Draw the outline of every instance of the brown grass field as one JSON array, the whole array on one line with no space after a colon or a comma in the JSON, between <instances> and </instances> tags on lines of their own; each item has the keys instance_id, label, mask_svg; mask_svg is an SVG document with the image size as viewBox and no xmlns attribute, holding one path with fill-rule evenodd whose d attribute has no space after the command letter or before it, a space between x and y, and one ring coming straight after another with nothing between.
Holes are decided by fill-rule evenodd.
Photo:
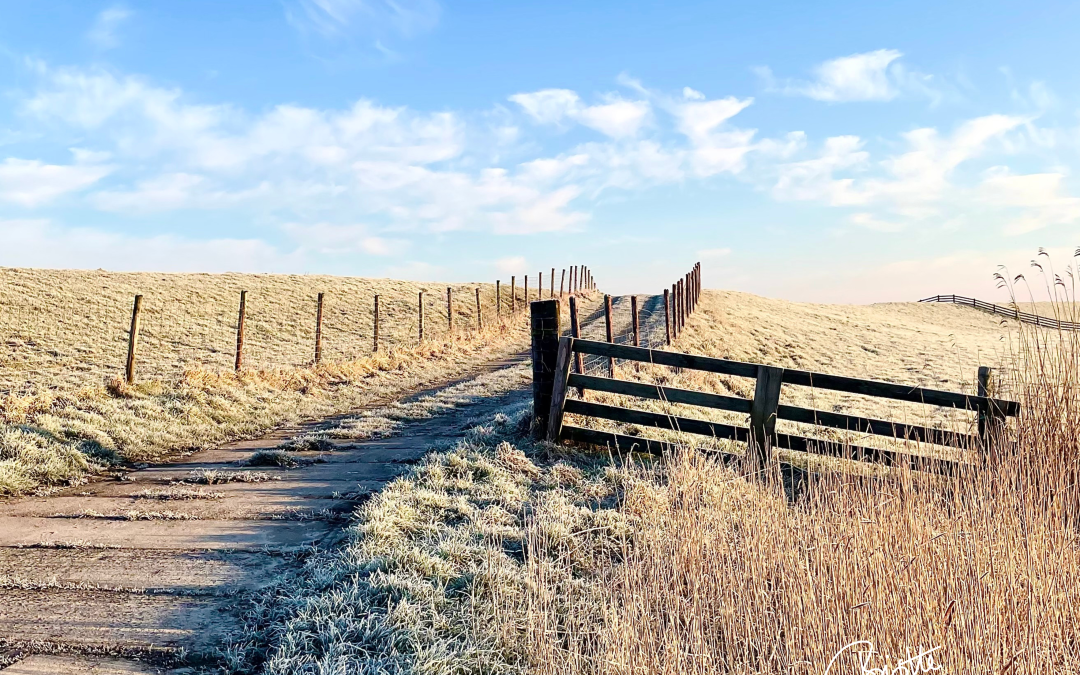
<instances>
[{"instance_id":1,"label":"brown grass field","mask_svg":"<svg viewBox=\"0 0 1080 675\"><path fill-rule=\"evenodd\" d=\"M522 434L529 410L509 410L472 432L451 450L434 455L359 510L343 549L309 563L310 574L252 618L251 641L237 648L239 673L248 657L269 673L357 671L378 666L387 672L582 673L994 673L1080 673L1080 543L1077 539L1080 388L1080 339L1001 323L995 318L959 307L907 304L848 307L790 303L709 290L675 349L970 392L976 366L994 364L999 392L1021 401L1024 411L999 454L982 458L947 482L905 469L867 475L836 464L820 466L796 501L790 499L774 470L685 451L663 458L628 458L533 442ZM882 415L903 410L845 398L834 405ZM622 366L621 376L675 380L687 376ZM737 386L712 376L682 383L721 392ZM820 396L796 391L794 401Z\"/></svg>"},{"instance_id":2,"label":"brown grass field","mask_svg":"<svg viewBox=\"0 0 1080 675\"><path fill-rule=\"evenodd\" d=\"M495 320L493 284L454 284L455 332L448 332L445 284L325 276L168 274L12 269L0 271L0 496L75 482L118 463L154 461L170 453L186 451L245 436L297 419L343 412L460 375L483 362L527 348L527 334L522 292L518 287L518 314L509 317L509 289L505 290L502 320ZM135 386L122 382L132 299L137 292L144 295ZM239 290L248 290L244 371L233 374ZM323 361L312 368L317 293L325 292ZM380 294L380 352L372 354L372 306L375 293ZM418 292L425 291L425 342L417 342ZM476 327L475 288L480 287L484 329Z\"/></svg>"}]
</instances>

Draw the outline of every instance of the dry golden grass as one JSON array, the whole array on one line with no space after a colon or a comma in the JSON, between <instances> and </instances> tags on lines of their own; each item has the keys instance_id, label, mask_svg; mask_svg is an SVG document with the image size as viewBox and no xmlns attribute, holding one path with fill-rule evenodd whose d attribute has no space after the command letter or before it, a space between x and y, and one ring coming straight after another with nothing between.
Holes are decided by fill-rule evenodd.
<instances>
[{"instance_id":1,"label":"dry golden grass","mask_svg":"<svg viewBox=\"0 0 1080 675\"><path fill-rule=\"evenodd\" d=\"M571 596L549 580L567 577L567 557L549 555L545 546L530 547L527 624L533 673L800 673L925 672L934 665L949 673L1080 673L1080 482L1080 336L1021 328L1014 332L1014 369L998 373L1025 411L999 452L966 469L949 482L930 481L915 472L897 471L871 478L836 472L816 475L798 501L791 503L776 477L755 478L755 466L730 467L686 451L655 465L630 469L619 512L635 523L635 534L621 541L621 555L583 591ZM958 308L900 308L911 317L948 316L951 343L925 357L932 362L950 351L978 355L981 341L977 332L957 333L956 326L982 321L974 311L957 316ZM717 338L714 354L781 362L785 359L815 369L827 357L769 350L750 340ZM806 320L831 310L790 307L783 317L754 317L757 324L782 321L790 327L783 340L795 351L829 329ZM890 343L898 334L914 340L927 329L866 327L868 344ZM894 343L893 373L914 355L923 359L926 341L922 344ZM833 351L852 356L855 330L839 334ZM850 374L871 375L865 359L845 361ZM832 309L837 318L882 311L878 308ZM695 317L698 334L723 332ZM530 536L542 541L546 537L539 522ZM908 660L929 652L933 660Z\"/></svg>"},{"instance_id":2,"label":"dry golden grass","mask_svg":"<svg viewBox=\"0 0 1080 675\"><path fill-rule=\"evenodd\" d=\"M484 362L526 349L528 337L520 287L517 315L494 320L494 285L481 285L485 328L476 328L474 284L455 284L455 333L447 331L445 285L322 276L166 274L4 269L0 270L0 335L4 340L0 366L0 496L74 482L117 462L151 461L178 450L191 450L258 433L274 426L304 418L343 412L459 376ZM121 381L132 297L136 292L145 295L136 384L130 387ZM244 371L232 373L239 290L249 290ZM323 362L313 368L316 293L326 292ZM380 294L380 352L372 354L372 300ZM417 341L417 293L427 292L424 344Z\"/></svg>"},{"instance_id":3,"label":"dry golden grass","mask_svg":"<svg viewBox=\"0 0 1080 675\"><path fill-rule=\"evenodd\" d=\"M323 358L327 362L350 361L370 355L373 343L373 297L380 294L380 341L382 348L411 348L417 345L418 292L425 292L425 336L439 342L447 338L446 288L454 288L455 328L463 335L476 330L475 289L480 286L484 318L490 324L495 317L495 284L449 284L317 275L118 273L101 271L53 270L0 268L0 393L32 393L43 390L76 390L85 386L97 386L123 373L133 297L138 293L144 296L137 372L140 380L177 380L187 368L222 370L233 367L240 290L248 290L244 363L252 369L294 368L310 365L313 360L317 293L325 292ZM522 309L522 289L518 286L518 310ZM509 287L502 292L508 310Z\"/></svg>"},{"instance_id":4,"label":"dry golden grass","mask_svg":"<svg viewBox=\"0 0 1080 675\"><path fill-rule=\"evenodd\" d=\"M709 293L678 348L738 358L952 389L967 387L976 366L1009 355L999 338L1008 334L1022 369L999 373L1000 384L1025 405L1025 417L1011 430L1016 446L944 484L904 470L871 477L834 472L816 475L799 501L792 504L776 476L738 463L730 467L694 452L625 464L617 458L534 442L523 436L527 411L511 411L472 431L453 450L433 456L360 509L344 549L310 561L306 577L261 607L236 671L274 672L575 673L826 673L832 658L853 641L871 641L877 652L865 655L867 668L880 668L926 648L947 673L1080 673L1080 550L1076 535L1080 505L1080 339L1039 333L1013 333L983 314L948 306L831 307L799 305L732 294ZM848 651L830 673L861 673L859 654ZM914 366L954 370L923 376ZM762 329L767 342L739 335ZM625 374L646 377L650 371L626 368ZM864 346L884 352L879 361ZM685 381L704 389L706 380ZM830 320L847 327L833 332Z\"/></svg>"}]
</instances>

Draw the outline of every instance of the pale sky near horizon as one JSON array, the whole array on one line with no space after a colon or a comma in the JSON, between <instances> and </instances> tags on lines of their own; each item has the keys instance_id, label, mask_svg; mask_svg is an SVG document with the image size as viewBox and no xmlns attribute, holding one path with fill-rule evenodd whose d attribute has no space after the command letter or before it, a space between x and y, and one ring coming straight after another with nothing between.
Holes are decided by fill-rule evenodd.
<instances>
[{"instance_id":1,"label":"pale sky near horizon","mask_svg":"<svg viewBox=\"0 0 1080 675\"><path fill-rule=\"evenodd\" d=\"M910 300L942 292L1005 300L992 278L1000 263L1024 274L1042 246L1063 269L1080 243L1080 187L1071 169L1080 163L1078 80L1080 5L1066 2L820 3L455 2L432 0L335 0L118 2L0 0L0 265L130 270L300 272L454 281L503 279L578 263L590 264L604 291L655 293L700 259L706 285L792 299L831 302Z\"/></svg>"}]
</instances>

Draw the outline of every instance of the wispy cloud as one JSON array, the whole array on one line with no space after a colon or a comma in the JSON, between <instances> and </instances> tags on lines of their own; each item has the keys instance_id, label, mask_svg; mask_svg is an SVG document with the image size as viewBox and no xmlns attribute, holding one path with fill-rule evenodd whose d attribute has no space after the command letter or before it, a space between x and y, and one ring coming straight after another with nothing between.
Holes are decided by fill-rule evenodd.
<instances>
[{"instance_id":1,"label":"wispy cloud","mask_svg":"<svg viewBox=\"0 0 1080 675\"><path fill-rule=\"evenodd\" d=\"M113 49L119 45L119 29L132 15L131 11L122 5L113 5L99 13L94 23L86 35L88 41L97 48L102 50Z\"/></svg>"},{"instance_id":2,"label":"wispy cloud","mask_svg":"<svg viewBox=\"0 0 1080 675\"><path fill-rule=\"evenodd\" d=\"M326 38L333 38L359 35L375 40L381 49L386 49L379 41L389 36L410 38L432 30L438 23L442 8L436 0L291 0L285 4L287 20L297 29L305 33L314 33Z\"/></svg>"},{"instance_id":3,"label":"wispy cloud","mask_svg":"<svg viewBox=\"0 0 1080 675\"><path fill-rule=\"evenodd\" d=\"M905 92L915 92L935 98L939 97L930 86L930 77L907 70L899 61L903 53L892 49L878 50L831 59L815 66L812 79L778 79L768 67L762 66L754 69L764 83L766 90L791 95L805 96L816 100L830 102L871 101L888 101L896 98Z\"/></svg>"}]
</instances>

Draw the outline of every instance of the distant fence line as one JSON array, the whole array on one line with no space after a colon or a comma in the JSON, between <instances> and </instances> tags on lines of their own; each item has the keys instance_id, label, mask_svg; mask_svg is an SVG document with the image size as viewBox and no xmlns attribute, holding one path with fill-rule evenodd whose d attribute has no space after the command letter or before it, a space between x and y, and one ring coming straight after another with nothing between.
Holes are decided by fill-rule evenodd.
<instances>
[{"instance_id":1,"label":"distant fence line","mask_svg":"<svg viewBox=\"0 0 1080 675\"><path fill-rule=\"evenodd\" d=\"M1058 320L1027 312L1020 311L1018 307L1007 307L963 296L951 295L938 295L920 300L919 302L925 302L948 303L972 307L983 312L1015 319L1021 322L1059 330L1080 330L1080 323Z\"/></svg>"},{"instance_id":2,"label":"distant fence line","mask_svg":"<svg viewBox=\"0 0 1080 675\"><path fill-rule=\"evenodd\" d=\"M493 327L521 313L532 300L563 298L595 288L596 282L588 266L576 265L564 268L556 287L556 267L532 277L511 277L508 289L499 279L492 285L457 284L433 293L430 285L414 294L410 311L406 292L319 292L298 301L294 292L284 298L240 289L230 310L217 290L198 289L180 298L147 291L124 303L116 292L68 294L49 286L28 296L9 287L0 299L0 395L99 385L113 377L122 377L131 384L138 379L167 380L192 368L227 370L292 368L353 360L388 349L413 347L430 340L447 340Z\"/></svg>"}]
</instances>

